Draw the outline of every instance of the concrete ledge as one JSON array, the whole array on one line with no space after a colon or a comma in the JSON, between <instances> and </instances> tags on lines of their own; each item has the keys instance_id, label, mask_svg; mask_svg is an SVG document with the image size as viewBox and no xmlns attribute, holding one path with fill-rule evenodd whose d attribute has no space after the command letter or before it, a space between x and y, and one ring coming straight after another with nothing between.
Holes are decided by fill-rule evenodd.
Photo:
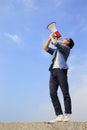
<instances>
[{"instance_id":1,"label":"concrete ledge","mask_svg":"<svg viewBox=\"0 0 87 130\"><path fill-rule=\"evenodd\" d=\"M1 122L0 125L0 130L87 130L87 122L59 122L53 123L39 122L36 123L32 122Z\"/></svg>"}]
</instances>

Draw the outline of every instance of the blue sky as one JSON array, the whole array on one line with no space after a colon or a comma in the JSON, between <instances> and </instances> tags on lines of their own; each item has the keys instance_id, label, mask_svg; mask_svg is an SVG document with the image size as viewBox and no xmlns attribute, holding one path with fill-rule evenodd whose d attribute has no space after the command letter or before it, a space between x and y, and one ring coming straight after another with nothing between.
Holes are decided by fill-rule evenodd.
<instances>
[{"instance_id":1,"label":"blue sky","mask_svg":"<svg viewBox=\"0 0 87 130\"><path fill-rule=\"evenodd\" d=\"M86 100L87 96L87 59L87 45L86 41L87 37L87 1L83 0L84 1L74 0L42 0L41 2L38 0L0 0L0 121L46 121L51 119L55 117L55 114L50 100L49 93L49 73L48 69L50 62L51 57L43 49L44 44L48 37L50 33L45 27L51 22L55 20L57 29L59 30L63 38L70 37L74 40L75 46L72 50L70 56L68 60L69 70L68 76L71 96L72 100L72 105L73 109L72 120L78 120L83 121L87 120L86 112L87 108L87 104ZM61 91L59 89L59 95L63 107L63 101Z\"/></svg>"}]
</instances>

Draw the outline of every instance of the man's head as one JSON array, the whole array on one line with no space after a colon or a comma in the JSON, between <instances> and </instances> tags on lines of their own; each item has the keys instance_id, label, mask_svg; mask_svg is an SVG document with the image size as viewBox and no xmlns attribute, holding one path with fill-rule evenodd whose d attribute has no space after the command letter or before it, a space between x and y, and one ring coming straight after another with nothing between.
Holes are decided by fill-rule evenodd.
<instances>
[{"instance_id":1,"label":"man's head","mask_svg":"<svg viewBox=\"0 0 87 130\"><path fill-rule=\"evenodd\" d=\"M70 49L72 49L74 45L74 41L70 38L67 38L63 40L62 39L61 44L66 45L70 47Z\"/></svg>"}]
</instances>

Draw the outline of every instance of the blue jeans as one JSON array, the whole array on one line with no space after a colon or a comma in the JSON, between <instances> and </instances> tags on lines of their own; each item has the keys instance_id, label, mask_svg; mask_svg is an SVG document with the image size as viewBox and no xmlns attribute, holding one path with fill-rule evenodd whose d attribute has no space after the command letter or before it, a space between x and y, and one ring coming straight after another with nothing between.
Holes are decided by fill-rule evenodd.
<instances>
[{"instance_id":1,"label":"blue jeans","mask_svg":"<svg viewBox=\"0 0 87 130\"><path fill-rule=\"evenodd\" d=\"M57 92L57 91L59 87L60 86L63 96L64 101L65 113L69 114L73 113L71 111L71 100L69 92L69 88L67 80L67 69L54 69L51 71L49 84L50 90L50 96L52 101L53 107L54 105L55 114L58 115L63 114L63 113L59 99Z\"/></svg>"}]
</instances>

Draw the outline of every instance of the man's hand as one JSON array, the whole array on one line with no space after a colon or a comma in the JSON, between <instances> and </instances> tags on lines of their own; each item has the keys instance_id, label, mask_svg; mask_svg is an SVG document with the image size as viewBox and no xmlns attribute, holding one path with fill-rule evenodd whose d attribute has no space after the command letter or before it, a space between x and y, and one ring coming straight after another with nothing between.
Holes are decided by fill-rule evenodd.
<instances>
[{"instance_id":1,"label":"man's hand","mask_svg":"<svg viewBox=\"0 0 87 130\"><path fill-rule=\"evenodd\" d=\"M50 34L50 36L49 36L51 40L51 42L55 45L56 45L55 34L53 33L54 34Z\"/></svg>"},{"instance_id":2,"label":"man's hand","mask_svg":"<svg viewBox=\"0 0 87 130\"><path fill-rule=\"evenodd\" d=\"M55 34L53 33L49 35L50 39L54 38L55 36Z\"/></svg>"}]
</instances>

